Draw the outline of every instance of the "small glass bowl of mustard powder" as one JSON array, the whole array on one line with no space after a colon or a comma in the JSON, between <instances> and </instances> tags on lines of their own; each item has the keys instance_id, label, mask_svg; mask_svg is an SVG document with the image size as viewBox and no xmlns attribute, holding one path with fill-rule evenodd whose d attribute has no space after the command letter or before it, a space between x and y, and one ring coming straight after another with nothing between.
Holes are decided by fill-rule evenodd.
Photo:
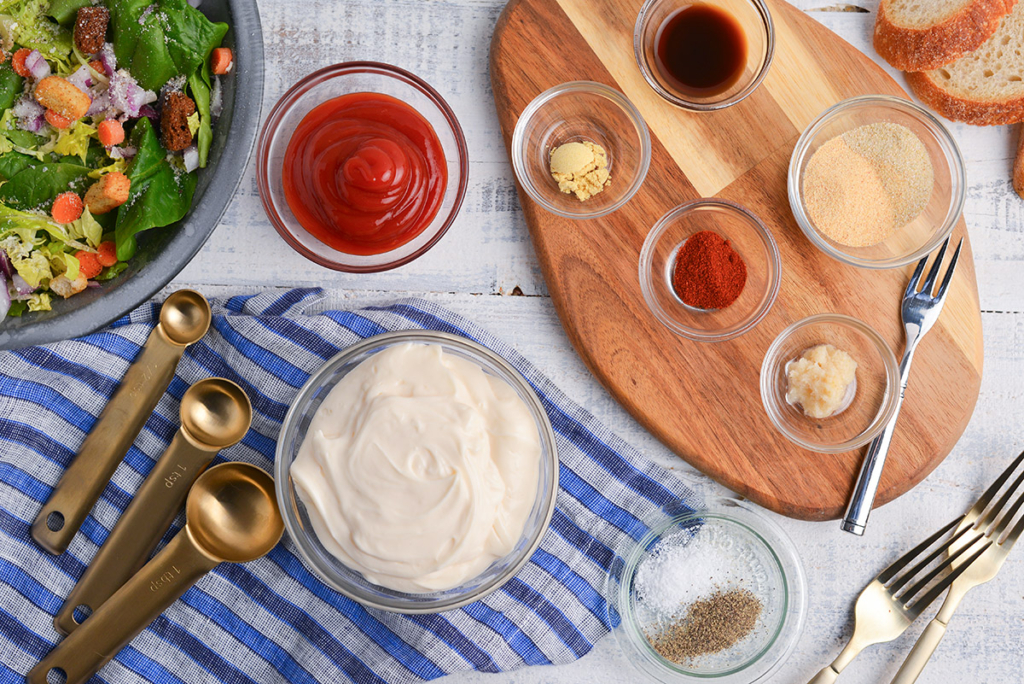
<instances>
[{"instance_id":1,"label":"small glass bowl of mustard powder","mask_svg":"<svg viewBox=\"0 0 1024 684\"><path fill-rule=\"evenodd\" d=\"M799 640L806 616L807 588L802 565L794 545L785 532L746 503L731 499L714 499L701 510L660 511L657 519L645 520L648 530L638 543L628 538L617 551L624 562L610 573L606 591L612 624L620 623L613 633L628 661L640 671L665 684L711 680L719 684L750 684L769 680L781 668Z\"/></svg>"},{"instance_id":2,"label":"small glass bowl of mustard powder","mask_svg":"<svg viewBox=\"0 0 1024 684\"><path fill-rule=\"evenodd\" d=\"M825 453L842 453L858 448L877 436L896 411L899 388L899 370L897 360L888 344L873 328L856 318L838 314L820 314L798 321L783 330L768 349L761 368L760 387L763 404L772 424L789 440L808 450ZM849 376L851 361L854 366L852 382Z\"/></svg>"},{"instance_id":3,"label":"small glass bowl of mustard powder","mask_svg":"<svg viewBox=\"0 0 1024 684\"><path fill-rule=\"evenodd\" d=\"M603 84L580 81L561 84L542 93L527 106L517 121L511 142L511 159L517 179L529 197L546 210L560 216L575 219L597 218L615 211L628 202L641 187L651 162L651 141L648 128L637 108L621 93Z\"/></svg>"},{"instance_id":4,"label":"small glass bowl of mustard powder","mask_svg":"<svg viewBox=\"0 0 1024 684\"><path fill-rule=\"evenodd\" d=\"M641 249L638 275L643 296L650 310L663 325L676 334L691 340L705 342L720 342L733 339L751 330L768 314L779 292L781 279L781 260L778 247L770 231L759 218L743 206L724 199L712 198L687 202L669 211L652 227ZM708 232L731 255L739 258L744 276L738 292L720 292L708 300L713 303L727 294L720 308L701 308L702 297L687 297L687 292L679 288L680 280L697 280L708 286L713 279L700 269L692 273L680 273L681 258L685 256L685 247L694 238L708 237Z\"/></svg>"},{"instance_id":5,"label":"small glass bowl of mustard powder","mask_svg":"<svg viewBox=\"0 0 1024 684\"><path fill-rule=\"evenodd\" d=\"M943 124L927 110L906 99L876 95L851 98L829 108L807 127L794 148L788 174L788 193L795 220L807 237L819 250L843 263L863 268L888 269L912 264L937 249L960 220L966 196L964 160L955 141Z\"/></svg>"}]
</instances>

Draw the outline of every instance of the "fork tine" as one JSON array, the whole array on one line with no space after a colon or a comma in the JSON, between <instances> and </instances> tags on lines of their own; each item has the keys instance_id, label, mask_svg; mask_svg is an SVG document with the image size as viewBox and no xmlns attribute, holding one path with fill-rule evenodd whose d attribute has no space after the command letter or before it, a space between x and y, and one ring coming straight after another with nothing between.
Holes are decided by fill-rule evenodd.
<instances>
[{"instance_id":1,"label":"fork tine","mask_svg":"<svg viewBox=\"0 0 1024 684\"><path fill-rule=\"evenodd\" d=\"M949 243L949 237L943 243L938 253L921 290L922 293L928 296L932 296L939 272L940 272L945 253Z\"/></svg>"},{"instance_id":2,"label":"fork tine","mask_svg":"<svg viewBox=\"0 0 1024 684\"><path fill-rule=\"evenodd\" d=\"M911 614L918 614L922 611L930 604L973 564L976 560L990 548L993 542L989 541L969 558L941 581L926 594L909 605L905 607Z\"/></svg>"},{"instance_id":3,"label":"fork tine","mask_svg":"<svg viewBox=\"0 0 1024 684\"><path fill-rule=\"evenodd\" d=\"M999 476L977 501L967 515L969 517L973 517L976 522L1003 485L1017 468L1024 460L1024 452L1022 452Z\"/></svg>"},{"instance_id":4,"label":"fork tine","mask_svg":"<svg viewBox=\"0 0 1024 684\"><path fill-rule=\"evenodd\" d=\"M962 518L957 518L945 527L905 554L895 561L878 575L877 579L884 585L901 570L923 552L939 539L957 526L960 522ZM949 547L946 545L942 550Z\"/></svg>"},{"instance_id":5,"label":"fork tine","mask_svg":"<svg viewBox=\"0 0 1024 684\"><path fill-rule=\"evenodd\" d=\"M1016 500L1006 512L1000 512L995 529L992 533L987 535L993 539L999 539L1003 532L1010 524L1024 502L1024 495L1018 495ZM1024 472L1014 485L1014 490L1019 486L1024 478Z\"/></svg>"},{"instance_id":6,"label":"fork tine","mask_svg":"<svg viewBox=\"0 0 1024 684\"><path fill-rule=\"evenodd\" d=\"M920 281L922 275L927 264L928 258L927 256L919 261L910 279L904 294L904 299L908 298L916 294Z\"/></svg>"},{"instance_id":7,"label":"fork tine","mask_svg":"<svg viewBox=\"0 0 1024 684\"><path fill-rule=\"evenodd\" d=\"M984 517L973 526L977 529L984 529L991 525L1002 513L1011 497L1017 492L1024 480L1024 472L1022 472L1013 483L1000 498L998 502L986 513Z\"/></svg>"},{"instance_id":8,"label":"fork tine","mask_svg":"<svg viewBox=\"0 0 1024 684\"><path fill-rule=\"evenodd\" d=\"M985 536L979 533L975 533L975 535L956 551L950 554L946 559L917 582L901 596L900 601L906 604L918 593L922 590L937 576L947 568L951 566L958 558L968 552L979 540L983 540ZM915 574L929 563L923 563L913 569ZM950 540L951 543L956 540L959 535ZM985 546L987 547L992 542L988 542ZM893 590L894 595L896 590Z\"/></svg>"},{"instance_id":9,"label":"fork tine","mask_svg":"<svg viewBox=\"0 0 1024 684\"><path fill-rule=\"evenodd\" d=\"M946 292L954 274L963 244L963 239L962 237L954 253L942 282L936 295L937 298L941 300L945 298Z\"/></svg>"},{"instance_id":10,"label":"fork tine","mask_svg":"<svg viewBox=\"0 0 1024 684\"><path fill-rule=\"evenodd\" d=\"M959 531L944 544L936 549L904 574L889 587L891 593L895 594L909 581L941 555L948 552L952 546L968 533L973 537L965 541L960 550L948 558L947 562L958 555L964 548L969 547L983 535L969 526Z\"/></svg>"},{"instance_id":11,"label":"fork tine","mask_svg":"<svg viewBox=\"0 0 1024 684\"><path fill-rule=\"evenodd\" d=\"M1022 517L1007 536L1003 544L1007 552L1011 549L1013 544L1014 544L1024 531L1024 517Z\"/></svg>"}]
</instances>

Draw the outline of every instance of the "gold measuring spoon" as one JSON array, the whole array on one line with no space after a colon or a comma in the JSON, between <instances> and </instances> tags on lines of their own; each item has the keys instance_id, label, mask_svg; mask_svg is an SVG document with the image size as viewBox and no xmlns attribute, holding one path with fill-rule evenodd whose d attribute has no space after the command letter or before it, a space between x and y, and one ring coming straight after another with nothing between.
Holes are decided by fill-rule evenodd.
<instances>
[{"instance_id":1,"label":"gold measuring spoon","mask_svg":"<svg viewBox=\"0 0 1024 684\"><path fill-rule=\"evenodd\" d=\"M243 438L251 425L252 411L248 397L237 384L222 378L208 378L194 384L183 396L180 410L181 426L168 448L158 461L68 597L54 621L57 630L64 634L70 634L80 623L75 614L76 609L86 616L114 594L145 562L185 502L190 487L219 451L235 444Z\"/></svg>"},{"instance_id":2,"label":"gold measuring spoon","mask_svg":"<svg viewBox=\"0 0 1024 684\"><path fill-rule=\"evenodd\" d=\"M90 618L47 655L26 677L27 684L46 684L50 670L64 671L67 684L79 684L85 682L199 579L222 562L246 563L267 554L280 540L284 526L276 500L273 478L264 471L249 464L233 462L211 467L197 479L188 497L186 507L187 525L157 555L95 611Z\"/></svg>"},{"instance_id":3,"label":"gold measuring spoon","mask_svg":"<svg viewBox=\"0 0 1024 684\"><path fill-rule=\"evenodd\" d=\"M63 475L32 525L32 536L41 547L53 554L64 552L149 417L174 375L178 363L186 347L202 338L208 330L211 320L211 311L208 301L196 291L180 290L168 296L161 309L159 323L151 333L145 345L126 373L120 385L85 439L77 455Z\"/></svg>"}]
</instances>

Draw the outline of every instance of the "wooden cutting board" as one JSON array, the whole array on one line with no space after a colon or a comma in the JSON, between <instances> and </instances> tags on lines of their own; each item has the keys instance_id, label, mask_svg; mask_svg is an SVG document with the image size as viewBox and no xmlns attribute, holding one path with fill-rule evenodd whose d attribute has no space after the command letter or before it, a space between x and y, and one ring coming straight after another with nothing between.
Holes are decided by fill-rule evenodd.
<instances>
[{"instance_id":1,"label":"wooden cutting board","mask_svg":"<svg viewBox=\"0 0 1024 684\"><path fill-rule=\"evenodd\" d=\"M634 62L632 31L642 0L511 0L498 21L491 47L491 78L499 118L508 148L517 118L531 99L550 87L571 80L597 80L621 91L641 110L652 132L653 160L644 186L624 208L600 220L572 221L547 213L520 191L520 198L549 290L569 339L594 375L639 422L690 464L751 501L788 516L811 520L841 518L864 450L832 456L801 450L780 435L769 422L759 396L759 373L765 350L784 327L808 315L832 311L857 316L874 326L900 356L904 345L898 305L911 268L875 272L843 265L821 253L806 240L792 217L786 193L786 170L798 135L822 110L850 96L879 93L906 96L900 86L869 58L795 8L779 0L767 0L776 26L776 52L771 71L759 89L744 102L717 113L693 114L670 106L648 87ZM657 322L644 303L637 278L638 255L649 228L671 207L702 196L726 197L747 206L767 224L780 246L783 266L782 290L771 312L754 330L733 341L708 345L679 338ZM952 449L970 420L979 392L983 358L981 323L972 252L967 243L941 318L919 347L899 424L877 499L879 506L901 495L926 477ZM962 221L953 235L967 235Z\"/></svg>"}]
</instances>

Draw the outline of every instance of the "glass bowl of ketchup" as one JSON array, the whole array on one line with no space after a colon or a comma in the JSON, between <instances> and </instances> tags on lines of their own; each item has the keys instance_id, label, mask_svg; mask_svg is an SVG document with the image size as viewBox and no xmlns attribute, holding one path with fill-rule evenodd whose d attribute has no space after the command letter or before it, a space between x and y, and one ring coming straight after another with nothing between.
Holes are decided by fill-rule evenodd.
<instances>
[{"instance_id":1,"label":"glass bowl of ketchup","mask_svg":"<svg viewBox=\"0 0 1024 684\"><path fill-rule=\"evenodd\" d=\"M324 68L301 79L275 105L262 129L257 152L257 183L264 209L278 233L299 253L319 265L345 272L366 273L388 270L410 262L429 250L447 231L461 207L468 184L468 155L465 137L453 111L437 91L415 75L394 66L371 62L349 62Z\"/></svg>"},{"instance_id":2,"label":"glass bowl of ketchup","mask_svg":"<svg viewBox=\"0 0 1024 684\"><path fill-rule=\"evenodd\" d=\"M734 105L753 93L767 74L773 58L775 38L772 19L764 0L646 0L639 13L634 31L634 50L637 63L644 78L655 91L673 105L693 111L713 111Z\"/></svg>"}]
</instances>

